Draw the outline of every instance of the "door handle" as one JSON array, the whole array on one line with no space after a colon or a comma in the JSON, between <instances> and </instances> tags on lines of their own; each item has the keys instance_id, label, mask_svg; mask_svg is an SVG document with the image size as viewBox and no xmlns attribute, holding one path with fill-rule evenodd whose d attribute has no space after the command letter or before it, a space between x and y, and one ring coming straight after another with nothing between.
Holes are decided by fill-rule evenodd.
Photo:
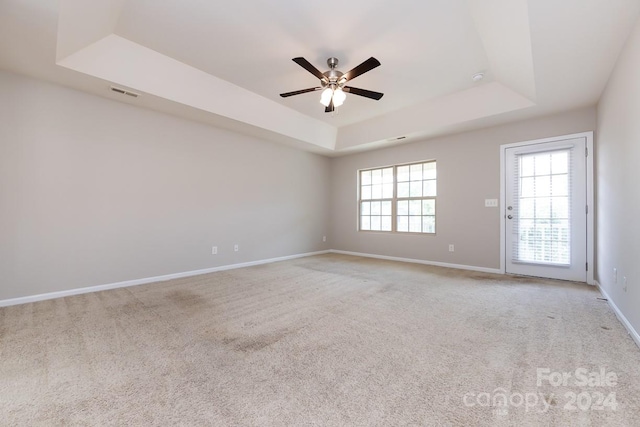
<instances>
[{"instance_id":1,"label":"door handle","mask_svg":"<svg viewBox=\"0 0 640 427\"><path fill-rule=\"evenodd\" d=\"M513 219L513 216L512 215L508 215L507 218L509 219Z\"/></svg>"}]
</instances>

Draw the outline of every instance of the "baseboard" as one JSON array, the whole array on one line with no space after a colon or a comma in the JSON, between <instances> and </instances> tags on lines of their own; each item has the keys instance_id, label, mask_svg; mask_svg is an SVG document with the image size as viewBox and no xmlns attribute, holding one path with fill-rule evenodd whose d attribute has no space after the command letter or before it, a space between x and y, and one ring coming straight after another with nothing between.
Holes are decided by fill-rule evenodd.
<instances>
[{"instance_id":1,"label":"baseboard","mask_svg":"<svg viewBox=\"0 0 640 427\"><path fill-rule=\"evenodd\" d=\"M451 268L455 269L468 270L489 273L502 274L502 270L498 269L456 264L422 260L409 258L396 257L381 255L365 253L337 250L330 250L329 252L333 253L380 259L394 261L404 262L428 265Z\"/></svg>"},{"instance_id":2,"label":"baseboard","mask_svg":"<svg viewBox=\"0 0 640 427\"><path fill-rule=\"evenodd\" d=\"M4 300L0 300L0 307L10 306L76 295L107 290L170 280L174 279L194 276L216 272L253 266L317 255L329 253L329 250L298 254L274 258L221 266L191 271L125 281L114 283L73 289L35 295Z\"/></svg>"},{"instance_id":3,"label":"baseboard","mask_svg":"<svg viewBox=\"0 0 640 427\"><path fill-rule=\"evenodd\" d=\"M602 295L606 298L608 303L613 310L620 321L624 326L638 347L640 348L640 335L634 328L615 303L609 296L599 283L600 282L595 281L595 284Z\"/></svg>"}]
</instances>

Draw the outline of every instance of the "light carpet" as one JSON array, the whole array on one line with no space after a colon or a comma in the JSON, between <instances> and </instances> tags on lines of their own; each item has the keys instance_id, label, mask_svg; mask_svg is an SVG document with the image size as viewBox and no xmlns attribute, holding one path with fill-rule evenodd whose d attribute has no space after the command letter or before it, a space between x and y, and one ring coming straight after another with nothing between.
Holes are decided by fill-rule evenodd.
<instances>
[{"instance_id":1,"label":"light carpet","mask_svg":"<svg viewBox=\"0 0 640 427\"><path fill-rule=\"evenodd\" d=\"M503 276L332 254L10 307L0 308L0 425L180 425L251 426L516 426L640 426L640 352L596 289L583 284ZM569 373L566 383L555 386L545 377L538 386L538 368L552 377ZM591 386L580 384L581 372L591 379ZM609 381L594 383L604 369Z\"/></svg>"}]
</instances>

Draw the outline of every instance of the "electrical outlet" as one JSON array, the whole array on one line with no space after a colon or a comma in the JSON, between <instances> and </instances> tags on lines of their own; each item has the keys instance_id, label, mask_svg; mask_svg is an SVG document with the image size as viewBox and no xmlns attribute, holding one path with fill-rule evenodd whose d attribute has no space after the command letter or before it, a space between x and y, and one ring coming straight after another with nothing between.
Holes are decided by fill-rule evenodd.
<instances>
[{"instance_id":1,"label":"electrical outlet","mask_svg":"<svg viewBox=\"0 0 640 427\"><path fill-rule=\"evenodd\" d=\"M236 244L234 246L234 251L237 252L239 251L239 246L240 245Z\"/></svg>"},{"instance_id":2,"label":"electrical outlet","mask_svg":"<svg viewBox=\"0 0 640 427\"><path fill-rule=\"evenodd\" d=\"M454 246L453 244L449 244L449 252L454 252Z\"/></svg>"},{"instance_id":3,"label":"electrical outlet","mask_svg":"<svg viewBox=\"0 0 640 427\"><path fill-rule=\"evenodd\" d=\"M617 284L617 268L613 268L613 276L614 284Z\"/></svg>"},{"instance_id":4,"label":"electrical outlet","mask_svg":"<svg viewBox=\"0 0 640 427\"><path fill-rule=\"evenodd\" d=\"M216 255L218 253L218 249L217 246L212 246L212 252L210 252L214 255Z\"/></svg>"},{"instance_id":5,"label":"electrical outlet","mask_svg":"<svg viewBox=\"0 0 640 427\"><path fill-rule=\"evenodd\" d=\"M323 236L323 240L322 238L323 242L326 242L326 238L327 240L326 236Z\"/></svg>"},{"instance_id":6,"label":"electrical outlet","mask_svg":"<svg viewBox=\"0 0 640 427\"><path fill-rule=\"evenodd\" d=\"M623 278L623 288L624 292L627 292L627 279L625 275Z\"/></svg>"}]
</instances>

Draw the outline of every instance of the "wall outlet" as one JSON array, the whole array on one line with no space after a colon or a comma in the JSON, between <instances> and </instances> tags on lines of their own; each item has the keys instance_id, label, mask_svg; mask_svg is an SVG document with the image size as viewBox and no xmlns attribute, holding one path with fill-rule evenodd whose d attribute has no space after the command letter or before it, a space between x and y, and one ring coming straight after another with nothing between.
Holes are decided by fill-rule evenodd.
<instances>
[{"instance_id":1,"label":"wall outlet","mask_svg":"<svg viewBox=\"0 0 640 427\"><path fill-rule=\"evenodd\" d=\"M614 284L617 284L617 268L613 268L613 276Z\"/></svg>"},{"instance_id":2,"label":"wall outlet","mask_svg":"<svg viewBox=\"0 0 640 427\"><path fill-rule=\"evenodd\" d=\"M327 240L326 236L323 236L322 241L325 242L326 242L326 238Z\"/></svg>"},{"instance_id":3,"label":"wall outlet","mask_svg":"<svg viewBox=\"0 0 640 427\"><path fill-rule=\"evenodd\" d=\"M214 255L216 255L218 253L218 249L217 246L212 246L212 251L210 252Z\"/></svg>"},{"instance_id":4,"label":"wall outlet","mask_svg":"<svg viewBox=\"0 0 640 427\"><path fill-rule=\"evenodd\" d=\"M627 279L625 275L623 278L623 291L626 292L627 292Z\"/></svg>"},{"instance_id":5,"label":"wall outlet","mask_svg":"<svg viewBox=\"0 0 640 427\"><path fill-rule=\"evenodd\" d=\"M498 199L485 199L485 207L498 207Z\"/></svg>"},{"instance_id":6,"label":"wall outlet","mask_svg":"<svg viewBox=\"0 0 640 427\"><path fill-rule=\"evenodd\" d=\"M239 246L240 245L236 244L234 246L234 251L237 252L239 251Z\"/></svg>"},{"instance_id":7,"label":"wall outlet","mask_svg":"<svg viewBox=\"0 0 640 427\"><path fill-rule=\"evenodd\" d=\"M453 244L449 244L449 252L454 252L454 246Z\"/></svg>"}]
</instances>

